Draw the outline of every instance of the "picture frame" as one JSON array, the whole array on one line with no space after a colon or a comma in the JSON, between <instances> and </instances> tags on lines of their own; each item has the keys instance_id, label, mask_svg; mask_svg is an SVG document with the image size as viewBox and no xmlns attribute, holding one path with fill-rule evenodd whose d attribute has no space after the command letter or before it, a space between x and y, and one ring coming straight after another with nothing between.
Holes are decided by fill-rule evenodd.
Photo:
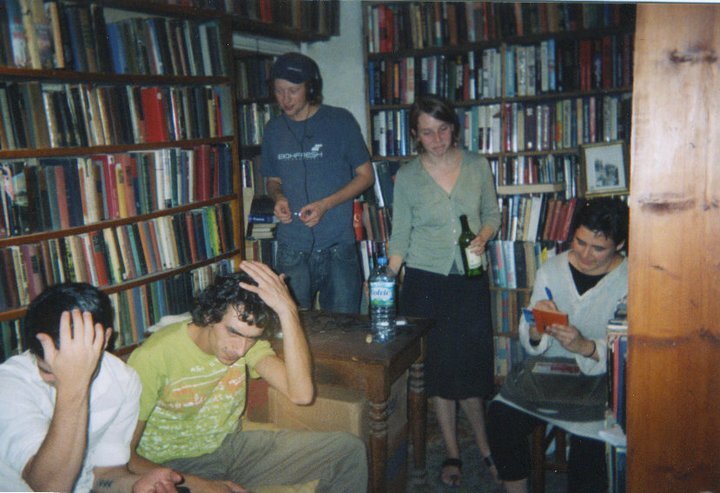
<instances>
[{"instance_id":1,"label":"picture frame","mask_svg":"<svg viewBox=\"0 0 720 493\"><path fill-rule=\"evenodd\" d=\"M626 156L626 147L624 141L614 141L585 145L581 146L581 160L580 195L584 197L590 197L623 194L629 194L629 171Z\"/></svg>"}]
</instances>

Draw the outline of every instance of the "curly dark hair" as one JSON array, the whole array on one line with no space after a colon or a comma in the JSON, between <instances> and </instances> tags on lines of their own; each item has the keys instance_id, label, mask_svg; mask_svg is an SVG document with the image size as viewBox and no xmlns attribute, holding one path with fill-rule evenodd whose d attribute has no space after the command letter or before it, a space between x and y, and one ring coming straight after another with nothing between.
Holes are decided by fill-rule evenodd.
<instances>
[{"instance_id":1,"label":"curly dark hair","mask_svg":"<svg viewBox=\"0 0 720 493\"><path fill-rule=\"evenodd\" d=\"M191 312L193 323L202 327L220 322L230 306L234 308L240 321L264 330L260 338L267 339L272 338L277 331L279 324L276 314L258 295L241 287L240 282L254 285L258 284L249 275L243 272L239 272L218 276L213 283L204 290L195 298Z\"/></svg>"},{"instance_id":2,"label":"curly dark hair","mask_svg":"<svg viewBox=\"0 0 720 493\"><path fill-rule=\"evenodd\" d=\"M627 249L629 214L629 210L627 205L623 200L613 197L601 197L589 200L582 206L575 216L572 230L574 231L581 226L584 226L595 233L601 233L607 238L612 240L616 245L624 244L624 249Z\"/></svg>"}]
</instances>

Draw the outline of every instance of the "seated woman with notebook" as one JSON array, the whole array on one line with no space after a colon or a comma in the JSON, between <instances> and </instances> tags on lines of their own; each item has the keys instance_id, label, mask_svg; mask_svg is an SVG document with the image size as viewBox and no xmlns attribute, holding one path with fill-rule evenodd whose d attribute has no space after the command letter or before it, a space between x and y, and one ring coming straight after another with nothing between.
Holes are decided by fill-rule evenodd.
<instances>
[{"instance_id":1,"label":"seated woman with notebook","mask_svg":"<svg viewBox=\"0 0 720 493\"><path fill-rule=\"evenodd\" d=\"M627 260L622 253L627 243L628 221L628 207L622 200L611 198L598 198L587 202L577 213L573 226L572 242L569 250L548 260L538 271L530 303L530 309L562 312L568 315L568 324L551 324L541 333L534 324L525 319L520 321L519 336L525 350L531 356L573 358L583 375L600 375L606 373L607 323L613 315L617 304L627 293ZM568 422L549 418L527 409L503 396L502 392L490 405L488 413L488 434L492 452L499 474L508 492L527 492L530 469L530 454L527 437L539 422L545 421L555 424L571 433L568 478L568 491L580 491L588 493L607 491L607 480L604 443L598 440L597 432L602 428L602 421Z\"/></svg>"}]
</instances>

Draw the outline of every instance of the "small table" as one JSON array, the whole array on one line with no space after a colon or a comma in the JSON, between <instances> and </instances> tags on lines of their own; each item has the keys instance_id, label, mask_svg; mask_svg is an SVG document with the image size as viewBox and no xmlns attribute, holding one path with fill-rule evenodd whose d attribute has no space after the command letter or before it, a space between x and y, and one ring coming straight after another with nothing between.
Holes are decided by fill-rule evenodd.
<instances>
[{"instance_id":1,"label":"small table","mask_svg":"<svg viewBox=\"0 0 720 493\"><path fill-rule=\"evenodd\" d=\"M386 492L385 473L388 451L388 435L387 408L392 384L409 369L409 386L408 399L410 436L413 446L413 461L414 469L411 479L415 484L425 484L425 454L427 401L425 396L423 363L425 354L425 336L431 326L430 320L410 318L407 325L399 326L396 340L384 344L368 343L366 339L369 334L369 317L364 315L352 315L313 311L301 312L301 317L308 339L314 363L316 382L342 386L364 392L369 404L370 435L369 440L369 455L370 491L374 493ZM282 352L282 342L273 344L278 352Z\"/></svg>"}]
</instances>

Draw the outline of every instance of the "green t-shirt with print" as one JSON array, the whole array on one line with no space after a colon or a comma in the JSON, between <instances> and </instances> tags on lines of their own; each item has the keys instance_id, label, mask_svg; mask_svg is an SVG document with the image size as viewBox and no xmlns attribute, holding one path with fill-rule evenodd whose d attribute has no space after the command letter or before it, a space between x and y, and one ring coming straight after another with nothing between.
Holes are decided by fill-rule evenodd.
<instances>
[{"instance_id":1,"label":"green t-shirt with print","mask_svg":"<svg viewBox=\"0 0 720 493\"><path fill-rule=\"evenodd\" d=\"M246 402L247 374L254 378L260 377L253 369L259 361L267 356L275 354L268 341L258 341L244 356L231 366L222 365L215 356L204 353L192 340L187 331L189 319L166 326L153 335L131 354L128 363L139 374L143 389L141 394L139 420L147 422L138 449L139 454L154 462L161 463L174 459L199 456L216 450L228 434L236 430Z\"/></svg>"}]
</instances>

